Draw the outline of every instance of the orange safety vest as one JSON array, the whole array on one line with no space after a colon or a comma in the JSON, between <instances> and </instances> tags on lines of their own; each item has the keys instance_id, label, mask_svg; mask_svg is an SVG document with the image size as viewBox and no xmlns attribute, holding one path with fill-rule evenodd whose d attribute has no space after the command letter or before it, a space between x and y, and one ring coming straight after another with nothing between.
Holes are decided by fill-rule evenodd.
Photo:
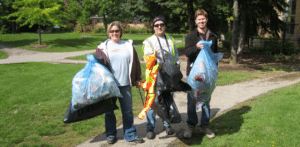
<instances>
[{"instance_id":1,"label":"orange safety vest","mask_svg":"<svg viewBox=\"0 0 300 147\"><path fill-rule=\"evenodd\" d=\"M156 52L155 48L153 48L154 52L152 55L145 55L144 58L146 61L146 71L145 76L146 74L146 80L143 82L142 83L143 90L147 92L145 93L146 99L146 101L143 107L142 112L137 116L141 119L143 119L146 115L148 111L152 105L155 98L155 89L154 91L156 81L159 64L157 63L156 62ZM175 58L175 50L173 41L171 41L171 43L173 51L173 55ZM167 38L170 39L169 37L170 36L166 34Z\"/></svg>"}]
</instances>

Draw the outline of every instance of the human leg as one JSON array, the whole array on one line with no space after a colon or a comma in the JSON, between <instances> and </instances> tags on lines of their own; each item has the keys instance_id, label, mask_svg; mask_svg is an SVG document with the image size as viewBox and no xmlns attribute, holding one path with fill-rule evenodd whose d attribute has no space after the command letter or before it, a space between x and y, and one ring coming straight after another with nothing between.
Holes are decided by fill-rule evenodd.
<instances>
[{"instance_id":1,"label":"human leg","mask_svg":"<svg viewBox=\"0 0 300 147\"><path fill-rule=\"evenodd\" d=\"M193 99L196 99L193 96L193 92L188 92L187 96L188 102L188 106L187 110L188 112L187 125L184 132L184 137L187 138L191 138L192 136L193 131L195 127L198 122L198 119L196 111L196 106L193 101Z\"/></svg>"},{"instance_id":2,"label":"human leg","mask_svg":"<svg viewBox=\"0 0 300 147\"><path fill-rule=\"evenodd\" d=\"M140 138L137 137L136 133L136 129L134 125L134 121L132 109L132 100L131 87L129 86L123 86L119 87L121 93L123 97L124 98L119 98L122 113L123 125L124 140L130 142L135 141L133 142L140 143L143 141L139 142ZM138 139L138 142L137 141Z\"/></svg>"},{"instance_id":3,"label":"human leg","mask_svg":"<svg viewBox=\"0 0 300 147\"><path fill-rule=\"evenodd\" d=\"M146 124L147 132L146 137L149 139L154 139L155 137L154 129L155 127L156 117L155 119L156 115L156 114L152 108L150 108L147 113L146 115L147 119L147 126Z\"/></svg>"},{"instance_id":4,"label":"human leg","mask_svg":"<svg viewBox=\"0 0 300 147\"><path fill-rule=\"evenodd\" d=\"M186 122L190 125L195 126L196 126L196 125L198 122L198 117L196 111L196 106L194 102L193 103L193 99L195 99L192 93L193 92L189 92L187 95L188 103L187 103L188 105L187 110L188 108L187 112L188 110L188 117Z\"/></svg>"},{"instance_id":5,"label":"human leg","mask_svg":"<svg viewBox=\"0 0 300 147\"><path fill-rule=\"evenodd\" d=\"M206 101L202 102L202 108L201 121L200 126L202 130L201 131L202 133L207 135L210 138L215 138L215 134L208 128L208 126L210 122L210 105L211 95L204 95L206 99Z\"/></svg>"},{"instance_id":6,"label":"human leg","mask_svg":"<svg viewBox=\"0 0 300 147\"><path fill-rule=\"evenodd\" d=\"M116 136L117 132L116 125L116 119L115 115L113 111L110 111L105 113L105 123L106 133L105 133L106 135L108 144L112 144L116 142L117 141ZM115 98L113 98L113 100L115 103L117 99Z\"/></svg>"}]
</instances>

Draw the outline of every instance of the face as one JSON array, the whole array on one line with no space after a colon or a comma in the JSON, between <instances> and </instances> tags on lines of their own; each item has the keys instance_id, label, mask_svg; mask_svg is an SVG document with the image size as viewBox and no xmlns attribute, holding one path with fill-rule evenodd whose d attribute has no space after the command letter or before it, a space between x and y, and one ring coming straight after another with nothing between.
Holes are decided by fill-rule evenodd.
<instances>
[{"instance_id":1,"label":"face","mask_svg":"<svg viewBox=\"0 0 300 147\"><path fill-rule=\"evenodd\" d=\"M163 36L165 32L166 27L163 21L158 21L154 23L154 27L155 33L157 36Z\"/></svg>"},{"instance_id":2,"label":"face","mask_svg":"<svg viewBox=\"0 0 300 147\"><path fill-rule=\"evenodd\" d=\"M196 19L195 20L196 25L197 23L198 28L203 29L205 29L207 24L208 19L204 16L206 15L198 15Z\"/></svg>"},{"instance_id":3,"label":"face","mask_svg":"<svg viewBox=\"0 0 300 147\"><path fill-rule=\"evenodd\" d=\"M112 26L109 33L109 38L114 42L118 43L121 39L120 37L121 31L117 26Z\"/></svg>"}]
</instances>

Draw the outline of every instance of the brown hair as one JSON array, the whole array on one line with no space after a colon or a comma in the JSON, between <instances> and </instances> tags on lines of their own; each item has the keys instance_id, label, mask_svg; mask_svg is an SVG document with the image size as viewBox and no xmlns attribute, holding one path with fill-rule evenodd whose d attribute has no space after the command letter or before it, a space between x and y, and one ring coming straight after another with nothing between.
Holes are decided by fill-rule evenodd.
<instances>
[{"instance_id":1,"label":"brown hair","mask_svg":"<svg viewBox=\"0 0 300 147\"><path fill-rule=\"evenodd\" d=\"M208 17L208 16L207 12L203 9L198 9L195 13L195 19L200 15L204 15L207 19Z\"/></svg>"},{"instance_id":2,"label":"brown hair","mask_svg":"<svg viewBox=\"0 0 300 147\"><path fill-rule=\"evenodd\" d=\"M120 30L120 39L122 36L122 31L121 22L117 21L112 21L114 22L111 22L107 28L107 33L106 31L107 35L107 36L110 40L109 35L110 30L113 26L117 26Z\"/></svg>"}]
</instances>

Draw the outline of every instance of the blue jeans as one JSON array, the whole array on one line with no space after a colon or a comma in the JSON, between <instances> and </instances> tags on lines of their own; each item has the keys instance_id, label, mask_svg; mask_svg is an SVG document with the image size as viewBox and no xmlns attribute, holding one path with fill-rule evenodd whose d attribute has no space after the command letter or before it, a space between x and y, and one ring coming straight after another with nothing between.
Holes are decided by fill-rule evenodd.
<instances>
[{"instance_id":1,"label":"blue jeans","mask_svg":"<svg viewBox=\"0 0 300 147\"><path fill-rule=\"evenodd\" d=\"M186 122L190 125L195 126L197 125L198 121L198 119L196 111L196 106L193 102L192 100L195 99L194 95L192 93L188 92L187 96L188 102L188 117ZM200 127L208 126L209 125L210 117L210 102L211 96L209 96L209 97L206 101L202 102L201 103L202 112L201 116L201 120Z\"/></svg>"},{"instance_id":2,"label":"blue jeans","mask_svg":"<svg viewBox=\"0 0 300 147\"><path fill-rule=\"evenodd\" d=\"M124 140L127 141L133 141L136 137L137 139L136 130L136 129L134 125L134 121L132 109L132 101L131 86L120 86L119 88L123 98L119 98L119 100L121 108L123 122L123 126ZM115 115L113 111L109 112L106 112L105 115L105 120L106 136L107 138L112 137L116 137L117 132L116 125L116 119ZM114 101L116 102L117 99L115 97Z\"/></svg>"},{"instance_id":3,"label":"blue jeans","mask_svg":"<svg viewBox=\"0 0 300 147\"><path fill-rule=\"evenodd\" d=\"M154 131L156 119L156 114L152 108L150 106L150 108L147 113L147 124L146 128L147 126L147 131ZM170 126L170 123L166 122L168 121L162 120L163 125L166 127ZM171 93L172 98L174 93L172 92L171 92Z\"/></svg>"},{"instance_id":4,"label":"blue jeans","mask_svg":"<svg viewBox=\"0 0 300 147\"><path fill-rule=\"evenodd\" d=\"M156 114L152 108L150 108L147 113L147 124L146 128L147 126L147 131L154 131L156 119ZM167 127L171 125L167 122L168 121L163 120L162 121L164 126Z\"/></svg>"}]
</instances>

